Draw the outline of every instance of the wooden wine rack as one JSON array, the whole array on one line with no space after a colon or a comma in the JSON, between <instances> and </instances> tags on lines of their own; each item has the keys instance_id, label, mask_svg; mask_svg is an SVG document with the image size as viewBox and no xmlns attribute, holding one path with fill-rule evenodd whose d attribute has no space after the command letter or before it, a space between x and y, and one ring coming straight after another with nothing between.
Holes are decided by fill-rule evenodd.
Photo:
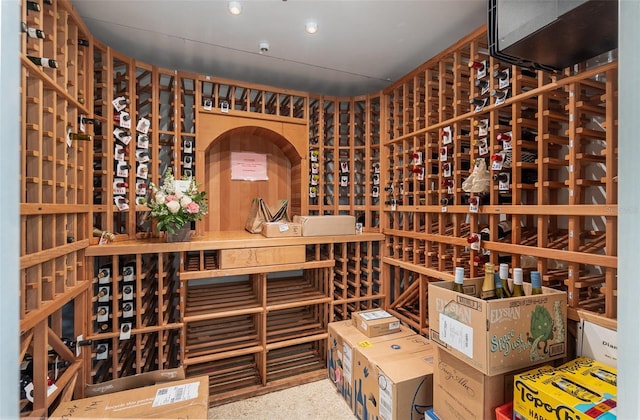
<instances>
[{"instance_id":1,"label":"wooden wine rack","mask_svg":"<svg viewBox=\"0 0 640 420\"><path fill-rule=\"evenodd\" d=\"M486 256L470 247L467 239L485 227L489 227L490 237L480 248L491 253L487 258L495 264L507 260L511 266L541 271L546 285L568 290L570 317L578 319L577 310L587 310L611 319L616 317L617 138L616 127L617 64L612 62L591 68L587 62L561 74L523 71L489 56L482 27L385 90L384 145L383 176L389 192L385 200L383 232L386 238L383 275L390 283L389 310L425 334L429 328L425 316L427 282L443 279L452 280L455 266L464 266L466 276L482 276ZM481 194L464 192L463 186L479 159L485 159L490 176L505 172L509 177L506 188L499 188L499 182L490 179L490 186ZM500 153L508 154L509 167L494 171L491 158ZM504 238L498 235L498 225L503 219L511 222L512 232ZM507 90L508 96L500 102L490 92ZM469 204L469 196L475 196L481 206L473 210ZM510 136L509 149L496 137L500 134ZM477 106L469 102L481 98L485 105ZM500 85L500 77L506 69L505 86ZM468 66L475 61L480 69ZM445 164L452 170L445 174Z\"/></svg>"},{"instance_id":2,"label":"wooden wine rack","mask_svg":"<svg viewBox=\"0 0 640 420\"><path fill-rule=\"evenodd\" d=\"M136 373L138 369L170 368L178 364L185 366L188 375L210 374L210 403L214 405L316 379L325 376L327 324L336 319L348 319L352 311L380 307L384 297L384 287L378 277L380 262L376 254L383 236L377 233L345 236L268 239L243 232L225 232L217 234L207 234L188 243L167 244L157 240L146 243L134 240L89 247L87 255L96 259L95 293L89 323L94 326L91 337L97 345L108 344L106 359L97 360L97 353L90 355L92 367L88 381L98 382ZM222 253L230 250L239 252L245 248L281 247L294 244L306 246L305 262L292 264L268 263L263 265L235 268L221 268ZM101 306L99 289L107 285L114 291L106 304L109 308L108 328L103 331L97 315ZM134 319L123 319L122 304L134 302ZM122 339L123 322L132 323L131 339ZM133 299L124 300L126 285L134 286ZM139 248L148 245L155 249L153 253L136 253ZM107 280L99 273L106 268L112 273ZM156 364L150 362L149 355L140 351L148 347ZM134 274L126 278L127 266Z\"/></svg>"},{"instance_id":3,"label":"wooden wine rack","mask_svg":"<svg viewBox=\"0 0 640 420\"><path fill-rule=\"evenodd\" d=\"M22 22L45 31L45 39L23 37L21 52L21 320L21 357L33 356L33 401L21 400L22 416L46 416L58 402L83 396L83 383L99 382L145 371L184 365L189 375L209 374L212 405L281 388L324 376L326 323L349 318L352 311L383 307L420 333L428 332L427 295L429 282L453 279L454 266L463 266L468 277L482 276L484 259L541 271L546 285L568 291L569 317L575 320L581 314L615 324L617 284L617 62L584 63L560 73L530 72L488 57L484 27L477 30L382 91L350 98L323 96L160 68L123 55L92 37L68 0L54 0L35 12L22 7ZM351 214L362 224L364 234L344 237L263 239L241 231L247 211L218 175L234 144L251 145L278 167L267 188L243 191L239 195L264 195L268 201L289 198L291 214ZM167 168L205 183L210 200L210 217L194 225L195 238L191 243L167 245L157 234L145 202L151 183L159 185ZM306 255L304 263L221 269L220 254L227 249L304 244ZM467 193L462 187L480 158L489 163L489 175L508 173L506 187L491 179L485 193ZM56 380L57 390L47 395L48 346L68 365ZM129 144L119 141L124 118L112 101L122 98L131 120ZM77 358L59 337L75 340L80 336L93 342ZM485 228L491 233L480 245L489 256L470 248L468 239ZM58 69L38 67L27 56L56 59ZM491 170L491 156L500 154L510 168ZM70 134L81 133L81 119L92 141L67 140ZM511 234L499 236L499 223L511 221ZM509 151L497 135L511 135ZM110 232L105 245L98 245L101 231ZM492 73L506 71L504 86ZM474 196L480 204L476 212L469 207ZM496 100L507 87L509 92L501 103ZM472 99L487 99L477 109ZM108 266L109 281L99 275Z\"/></svg>"}]
</instances>

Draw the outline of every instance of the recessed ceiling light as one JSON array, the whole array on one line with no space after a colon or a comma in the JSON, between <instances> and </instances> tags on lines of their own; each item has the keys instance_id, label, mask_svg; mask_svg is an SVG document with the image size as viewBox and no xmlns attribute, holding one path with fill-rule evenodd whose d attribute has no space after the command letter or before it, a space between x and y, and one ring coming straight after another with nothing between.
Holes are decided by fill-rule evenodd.
<instances>
[{"instance_id":1,"label":"recessed ceiling light","mask_svg":"<svg viewBox=\"0 0 640 420\"><path fill-rule=\"evenodd\" d=\"M230 13L234 15L238 15L241 14L242 10L242 5L237 1L230 1L228 4L228 9Z\"/></svg>"},{"instance_id":2,"label":"recessed ceiling light","mask_svg":"<svg viewBox=\"0 0 640 420\"><path fill-rule=\"evenodd\" d=\"M315 34L318 30L318 26L317 22L313 21L310 21L305 24L305 29L307 33L311 34Z\"/></svg>"}]
</instances>

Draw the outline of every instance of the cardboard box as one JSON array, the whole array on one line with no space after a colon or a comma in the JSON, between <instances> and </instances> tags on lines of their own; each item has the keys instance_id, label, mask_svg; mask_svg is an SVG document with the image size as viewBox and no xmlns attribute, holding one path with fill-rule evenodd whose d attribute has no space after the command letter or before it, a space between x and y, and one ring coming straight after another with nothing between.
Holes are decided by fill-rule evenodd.
<instances>
[{"instance_id":1,"label":"cardboard box","mask_svg":"<svg viewBox=\"0 0 640 420\"><path fill-rule=\"evenodd\" d=\"M425 411L432 406L433 360L433 348L429 339L417 334L400 337L363 347L356 347L353 352L354 380L354 415L360 420L422 419Z\"/></svg>"},{"instance_id":2,"label":"cardboard box","mask_svg":"<svg viewBox=\"0 0 640 420\"><path fill-rule=\"evenodd\" d=\"M543 370L537 369L514 376L514 396L513 403L514 419L529 419L533 418L542 419L558 418L569 419L590 419L607 420L616 418L617 396L611 394L594 386L594 382L582 383L580 377L563 371L559 369L549 368Z\"/></svg>"},{"instance_id":3,"label":"cardboard box","mask_svg":"<svg viewBox=\"0 0 640 420\"><path fill-rule=\"evenodd\" d=\"M514 375L510 373L488 376L440 348L436 346L434 363L433 386L433 410L439 418L448 419L483 420L496 418L495 408L510 400L513 394L513 381Z\"/></svg>"},{"instance_id":4,"label":"cardboard box","mask_svg":"<svg viewBox=\"0 0 640 420\"><path fill-rule=\"evenodd\" d=\"M220 269L240 268L282 264L304 263L306 256L305 245L290 246L255 248L227 249L223 249L219 251L219 263Z\"/></svg>"},{"instance_id":5,"label":"cardboard box","mask_svg":"<svg viewBox=\"0 0 640 420\"><path fill-rule=\"evenodd\" d=\"M576 355L588 357L596 360L611 366L617 367L617 331L601 326L587 320L581 320L578 324L577 344Z\"/></svg>"},{"instance_id":6,"label":"cardboard box","mask_svg":"<svg viewBox=\"0 0 640 420\"><path fill-rule=\"evenodd\" d=\"M209 380L207 375L193 378L102 395L60 403L49 419L92 418L147 418L180 419L203 419L208 417L209 397Z\"/></svg>"},{"instance_id":7,"label":"cardboard box","mask_svg":"<svg viewBox=\"0 0 640 420\"><path fill-rule=\"evenodd\" d=\"M329 323L328 326L328 348L327 355L328 377L340 393L345 401L353 411L354 410L353 379L353 352L356 347L369 347L384 341L403 336L412 336L417 334L407 327L401 326L399 331L389 335L385 335L372 338L366 336L354 326L352 320L345 320Z\"/></svg>"},{"instance_id":8,"label":"cardboard box","mask_svg":"<svg viewBox=\"0 0 640 420\"><path fill-rule=\"evenodd\" d=\"M381 335L385 335L400 331L400 320L382 309L371 309L369 310L361 311L352 313L351 317L354 325L359 330L368 337L376 337Z\"/></svg>"},{"instance_id":9,"label":"cardboard box","mask_svg":"<svg viewBox=\"0 0 640 420\"><path fill-rule=\"evenodd\" d=\"M556 368L557 370L572 376L576 377L579 381L590 389L601 391L609 396L617 396L617 368L607 365L591 358L585 357L579 357Z\"/></svg>"},{"instance_id":10,"label":"cardboard box","mask_svg":"<svg viewBox=\"0 0 640 420\"><path fill-rule=\"evenodd\" d=\"M486 375L495 375L513 371L564 357L567 351L566 340L566 325L567 313L565 292L543 287L543 295L530 295L531 289L529 282L524 284L526 296L502 299L484 300L478 298L482 288L482 278L464 280L465 295L451 290L454 282L446 281L429 284L428 299L430 337L435 344Z\"/></svg>"},{"instance_id":11,"label":"cardboard box","mask_svg":"<svg viewBox=\"0 0 640 420\"><path fill-rule=\"evenodd\" d=\"M328 215L306 216L301 216L295 215L293 221L296 223L300 223L302 226L302 236L323 236L346 235L355 235L355 226L356 220L354 216L346 215Z\"/></svg>"},{"instance_id":12,"label":"cardboard box","mask_svg":"<svg viewBox=\"0 0 640 420\"><path fill-rule=\"evenodd\" d=\"M287 222L263 222L261 226L262 231L261 232L263 236L268 237L298 237L302 236L302 227L299 223Z\"/></svg>"},{"instance_id":13,"label":"cardboard box","mask_svg":"<svg viewBox=\"0 0 640 420\"><path fill-rule=\"evenodd\" d=\"M183 366L177 368L151 371L124 377L96 384L91 384L85 385L85 396L90 397L128 390L157 384L185 379L185 374Z\"/></svg>"}]
</instances>

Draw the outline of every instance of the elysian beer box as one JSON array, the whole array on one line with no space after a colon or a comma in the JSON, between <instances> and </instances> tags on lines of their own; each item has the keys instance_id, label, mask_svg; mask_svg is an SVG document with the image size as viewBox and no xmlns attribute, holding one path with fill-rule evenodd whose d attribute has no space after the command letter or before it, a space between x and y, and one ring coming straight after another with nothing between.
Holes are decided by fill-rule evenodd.
<instances>
[{"instance_id":1,"label":"elysian beer box","mask_svg":"<svg viewBox=\"0 0 640 420\"><path fill-rule=\"evenodd\" d=\"M520 369L566 356L566 293L554 289L543 287L543 294L532 296L529 282L524 284L526 296L489 300L484 300L479 297L482 289L483 278L464 280L464 294L452 291L453 282L445 281L429 284L428 299L430 336L434 343L486 375L495 375Z\"/></svg>"},{"instance_id":2,"label":"elysian beer box","mask_svg":"<svg viewBox=\"0 0 640 420\"><path fill-rule=\"evenodd\" d=\"M345 320L328 323L328 335L329 333L327 355L328 377L340 393L351 409L354 410L353 379L353 353L355 348L360 347L367 347L375 346L381 342L402 337L416 335L416 333L407 327L401 326L399 331L386 335L370 338L365 335L354 326L352 320Z\"/></svg>"},{"instance_id":3,"label":"elysian beer box","mask_svg":"<svg viewBox=\"0 0 640 420\"><path fill-rule=\"evenodd\" d=\"M615 368L589 361L581 358L563 365L557 368L548 367L532 370L514 377L514 419L544 419L551 418L574 419L587 419L607 420L616 418L617 396L617 373Z\"/></svg>"},{"instance_id":4,"label":"elysian beer box","mask_svg":"<svg viewBox=\"0 0 640 420\"><path fill-rule=\"evenodd\" d=\"M367 336L370 337L385 335L396 332L400 330L400 320L382 309L371 309L352 313L352 320L357 329Z\"/></svg>"}]
</instances>

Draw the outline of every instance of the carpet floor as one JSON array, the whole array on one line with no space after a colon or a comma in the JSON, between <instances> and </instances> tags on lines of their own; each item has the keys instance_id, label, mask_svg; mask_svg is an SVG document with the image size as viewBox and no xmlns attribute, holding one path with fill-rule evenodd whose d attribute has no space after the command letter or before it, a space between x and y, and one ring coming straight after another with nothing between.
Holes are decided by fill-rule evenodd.
<instances>
[{"instance_id":1,"label":"carpet floor","mask_svg":"<svg viewBox=\"0 0 640 420\"><path fill-rule=\"evenodd\" d=\"M250 419L270 420L297 419L303 418L317 420L353 420L355 417L345 401L328 379L318 381L274 392L268 394L210 408L208 414L208 419L223 420Z\"/></svg>"}]
</instances>

